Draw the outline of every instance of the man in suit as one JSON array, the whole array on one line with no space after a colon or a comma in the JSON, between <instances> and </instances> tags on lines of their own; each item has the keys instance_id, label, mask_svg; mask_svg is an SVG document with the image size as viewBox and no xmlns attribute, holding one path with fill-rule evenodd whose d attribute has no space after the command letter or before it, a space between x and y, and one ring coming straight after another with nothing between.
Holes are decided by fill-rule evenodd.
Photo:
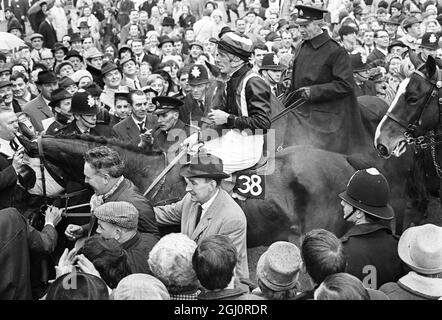
<instances>
[{"instance_id":1,"label":"man in suit","mask_svg":"<svg viewBox=\"0 0 442 320\"><path fill-rule=\"evenodd\" d=\"M388 54L389 38L388 33L384 30L378 30L380 31L375 32L375 41L376 47L372 52L367 58L367 63L371 64L375 64L378 66L384 66L385 62L385 59Z\"/></svg>"},{"instance_id":2,"label":"man in suit","mask_svg":"<svg viewBox=\"0 0 442 320\"><path fill-rule=\"evenodd\" d=\"M56 32L53 26L54 17L53 15L53 11L48 9L45 13L46 16L44 21L39 25L38 33L39 33L43 36L44 46L44 47L49 48L53 48L54 45L57 41L57 37Z\"/></svg>"},{"instance_id":3,"label":"man in suit","mask_svg":"<svg viewBox=\"0 0 442 320\"><path fill-rule=\"evenodd\" d=\"M207 237L216 234L226 235L232 242L238 253L238 260L234 274L237 279L247 279L249 275L247 259L246 233L247 229L247 221L244 213L237 203L231 198L227 192L220 188L221 180L230 176L223 172L223 165L221 159L208 154L198 153L191 161L182 167L180 174L186 179L187 185L186 189L187 193L182 200L169 205L154 207L155 214L158 224L163 225L181 223L181 232L188 236L198 244Z\"/></svg>"},{"instance_id":4,"label":"man in suit","mask_svg":"<svg viewBox=\"0 0 442 320\"><path fill-rule=\"evenodd\" d=\"M129 97L128 101L131 108L131 115L114 126L112 130L112 136L122 141L136 145L140 145L142 137L149 135L153 128L147 128L146 125L147 108L148 104L146 96L144 92L140 90L134 90L129 93Z\"/></svg>"},{"instance_id":5,"label":"man in suit","mask_svg":"<svg viewBox=\"0 0 442 320\"><path fill-rule=\"evenodd\" d=\"M44 129L42 124L42 120L49 118L54 116L52 111L49 105L51 98L52 91L58 88L58 81L55 74L50 71L45 70L38 73L38 78L36 82L37 87L40 93L36 98L25 104L22 108L24 112L30 116L32 124L37 132L42 132Z\"/></svg>"},{"instance_id":6,"label":"man in suit","mask_svg":"<svg viewBox=\"0 0 442 320\"><path fill-rule=\"evenodd\" d=\"M25 24L25 20L27 16L27 12L29 9L29 4L27 0L3 0L1 3L1 7L3 8L5 12L5 17L8 11L12 13L22 26L23 34L26 34Z\"/></svg>"},{"instance_id":7,"label":"man in suit","mask_svg":"<svg viewBox=\"0 0 442 320\"><path fill-rule=\"evenodd\" d=\"M13 142L16 134L17 134L19 126L17 117L13 111L0 112L0 209L6 208L12 206L14 194L17 182L17 178L19 170L23 161L23 152L15 152L15 147Z\"/></svg>"}]
</instances>

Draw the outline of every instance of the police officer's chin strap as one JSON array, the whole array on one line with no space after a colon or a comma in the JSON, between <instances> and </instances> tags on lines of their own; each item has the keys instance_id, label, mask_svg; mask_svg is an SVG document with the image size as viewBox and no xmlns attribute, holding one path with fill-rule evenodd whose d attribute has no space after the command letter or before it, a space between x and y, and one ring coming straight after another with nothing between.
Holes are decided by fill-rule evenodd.
<instances>
[{"instance_id":1,"label":"police officer's chin strap","mask_svg":"<svg viewBox=\"0 0 442 320\"><path fill-rule=\"evenodd\" d=\"M357 208L353 207L352 211L346 216L344 216L344 220L348 220L357 210Z\"/></svg>"},{"instance_id":2,"label":"police officer's chin strap","mask_svg":"<svg viewBox=\"0 0 442 320\"><path fill-rule=\"evenodd\" d=\"M83 121L92 126L95 126L97 124L95 123L90 122L83 117L83 115L80 115L80 116L83 120Z\"/></svg>"},{"instance_id":3,"label":"police officer's chin strap","mask_svg":"<svg viewBox=\"0 0 442 320\"><path fill-rule=\"evenodd\" d=\"M267 69L266 71L267 77L268 77L272 80L275 85L276 85L280 82L275 81L273 77L272 77L268 71Z\"/></svg>"}]
</instances>

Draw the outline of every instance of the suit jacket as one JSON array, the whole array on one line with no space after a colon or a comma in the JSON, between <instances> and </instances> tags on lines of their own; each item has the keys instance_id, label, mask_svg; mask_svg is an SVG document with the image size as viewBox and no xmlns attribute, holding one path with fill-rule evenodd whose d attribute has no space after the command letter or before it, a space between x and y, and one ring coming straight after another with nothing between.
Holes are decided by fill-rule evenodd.
<instances>
[{"instance_id":1,"label":"suit jacket","mask_svg":"<svg viewBox=\"0 0 442 320\"><path fill-rule=\"evenodd\" d=\"M163 152L173 152L178 153L178 145L183 142L183 140L189 136L189 127L179 119L178 120L174 127L170 131L166 132L158 128L153 132L153 150L159 150ZM171 147L175 147L172 151Z\"/></svg>"},{"instance_id":2,"label":"suit jacket","mask_svg":"<svg viewBox=\"0 0 442 320\"><path fill-rule=\"evenodd\" d=\"M10 160L0 151L0 209L6 208L12 206L13 199L17 181L17 175L12 165Z\"/></svg>"},{"instance_id":3,"label":"suit jacket","mask_svg":"<svg viewBox=\"0 0 442 320\"><path fill-rule=\"evenodd\" d=\"M247 223L245 215L243 211L239 206L230 196L225 190L221 189L210 206L202 217L195 229L196 217L199 204L191 200L191 196L188 192L182 200L170 205L160 206L154 208L155 214L158 224L181 224L181 232L185 234L198 243L205 238L212 235L219 234L225 235L230 239L237 250L238 254L238 261L235 270L236 279L249 278L247 255L246 237L247 231Z\"/></svg>"},{"instance_id":4,"label":"suit jacket","mask_svg":"<svg viewBox=\"0 0 442 320\"><path fill-rule=\"evenodd\" d=\"M30 116L31 122L36 130L36 131L41 132L44 130L43 126L41 122L42 120L47 118L54 117L54 115L50 107L46 103L41 94L34 99L25 104L22 108L24 112Z\"/></svg>"},{"instance_id":5,"label":"suit jacket","mask_svg":"<svg viewBox=\"0 0 442 320\"><path fill-rule=\"evenodd\" d=\"M370 63L375 61L380 60L384 63L385 63L386 54L385 56L381 51L376 48L375 48L367 58L367 63Z\"/></svg>"},{"instance_id":6,"label":"suit jacket","mask_svg":"<svg viewBox=\"0 0 442 320\"><path fill-rule=\"evenodd\" d=\"M132 116L128 116L127 118L123 120L119 123L113 126L112 131L112 136L122 141L133 144L137 145L140 141L140 131L138 126L135 122Z\"/></svg>"},{"instance_id":7,"label":"suit jacket","mask_svg":"<svg viewBox=\"0 0 442 320\"><path fill-rule=\"evenodd\" d=\"M57 37L56 32L52 25L47 22L49 21L45 20L40 24L38 29L39 33L43 35L43 42L44 40L43 46L47 48L53 48L54 45L57 41Z\"/></svg>"}]
</instances>

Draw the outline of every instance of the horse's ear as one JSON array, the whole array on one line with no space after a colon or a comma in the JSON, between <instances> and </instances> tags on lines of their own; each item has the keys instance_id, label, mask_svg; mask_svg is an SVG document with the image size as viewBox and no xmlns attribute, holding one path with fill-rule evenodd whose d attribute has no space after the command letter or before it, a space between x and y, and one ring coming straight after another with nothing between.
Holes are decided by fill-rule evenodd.
<instances>
[{"instance_id":1,"label":"horse's ear","mask_svg":"<svg viewBox=\"0 0 442 320\"><path fill-rule=\"evenodd\" d=\"M422 61L420 60L415 52L415 51L410 48L408 50L408 54L409 58L413 65L414 65L415 69L417 69L422 65Z\"/></svg>"},{"instance_id":2,"label":"horse's ear","mask_svg":"<svg viewBox=\"0 0 442 320\"><path fill-rule=\"evenodd\" d=\"M428 78L431 80L436 72L436 60L430 55L429 55L425 64L425 66Z\"/></svg>"}]
</instances>

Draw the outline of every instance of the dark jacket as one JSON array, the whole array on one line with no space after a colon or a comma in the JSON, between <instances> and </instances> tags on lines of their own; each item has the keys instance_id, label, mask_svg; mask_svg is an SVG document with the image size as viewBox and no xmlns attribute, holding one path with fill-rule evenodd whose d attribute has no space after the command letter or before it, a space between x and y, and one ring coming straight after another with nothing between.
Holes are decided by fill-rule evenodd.
<instances>
[{"instance_id":1,"label":"dark jacket","mask_svg":"<svg viewBox=\"0 0 442 320\"><path fill-rule=\"evenodd\" d=\"M383 292L388 296L390 300L435 300L442 297L442 279L438 278L432 278L423 276L412 271L403 277L396 283L393 282L384 284L379 290Z\"/></svg>"},{"instance_id":2,"label":"dark jacket","mask_svg":"<svg viewBox=\"0 0 442 320\"><path fill-rule=\"evenodd\" d=\"M0 209L6 208L12 206L13 199L16 186L17 182L17 175L13 167L11 162L6 155L2 154L0 150Z\"/></svg>"},{"instance_id":3,"label":"dark jacket","mask_svg":"<svg viewBox=\"0 0 442 320\"><path fill-rule=\"evenodd\" d=\"M350 153L350 147L359 144L362 138L362 124L354 90L354 79L350 59L345 49L328 36L328 32L324 32L310 40L302 41L296 51L292 74L292 82L289 93L306 86L310 88L310 100L301 107L297 109L297 113L302 121L300 125L306 124L305 129L310 140L304 142L319 148L334 152L345 153ZM292 102L298 99L293 98Z\"/></svg>"},{"instance_id":4,"label":"dark jacket","mask_svg":"<svg viewBox=\"0 0 442 320\"><path fill-rule=\"evenodd\" d=\"M370 283L372 289L376 289L385 283L390 282L396 282L405 272L397 252L398 238L393 235L390 228L380 223L365 223L367 224L354 225L341 239L347 259L347 265L346 272L352 274L364 282L364 278L374 276L374 280Z\"/></svg>"},{"instance_id":5,"label":"dark jacket","mask_svg":"<svg viewBox=\"0 0 442 320\"><path fill-rule=\"evenodd\" d=\"M76 124L76 120L75 120L62 127L58 129L58 134L66 135L73 134L83 134ZM102 127L104 125L99 125L99 122L97 118L97 120L96 127L90 129L90 130L89 134L95 136L109 136L108 131L110 131L110 129L106 129L107 125L105 126L104 131Z\"/></svg>"},{"instance_id":6,"label":"dark jacket","mask_svg":"<svg viewBox=\"0 0 442 320\"><path fill-rule=\"evenodd\" d=\"M93 78L93 82L102 88L104 88L104 83L102 79L102 77L101 70L97 69L91 65L89 64L87 64L86 70L90 72Z\"/></svg>"},{"instance_id":7,"label":"dark jacket","mask_svg":"<svg viewBox=\"0 0 442 320\"><path fill-rule=\"evenodd\" d=\"M370 53L370 54L367 58L367 62L368 64L372 63L376 63L378 65L384 65L385 63L386 55L376 48Z\"/></svg>"},{"instance_id":8,"label":"dark jacket","mask_svg":"<svg viewBox=\"0 0 442 320\"><path fill-rule=\"evenodd\" d=\"M210 291L204 292L199 294L197 298L199 300L267 300L262 297L250 293L245 289L241 287L237 287L233 289L224 289L217 291Z\"/></svg>"},{"instance_id":9,"label":"dark jacket","mask_svg":"<svg viewBox=\"0 0 442 320\"><path fill-rule=\"evenodd\" d=\"M112 195L111 195L103 202L121 201L125 201L130 203L134 205L137 209L139 213L138 232L149 233L159 238L159 231L157 225L153 208L149 201L141 194L136 186L129 180L125 178ZM95 229L96 223L96 217L92 216L89 224L83 225L84 232L91 233Z\"/></svg>"},{"instance_id":10,"label":"dark jacket","mask_svg":"<svg viewBox=\"0 0 442 320\"><path fill-rule=\"evenodd\" d=\"M179 119L178 118L177 122L173 128L167 132L164 131L158 128L153 132L153 150L160 150L163 152L167 152L172 151L171 147L178 149L179 145L183 142L183 140L189 136L189 126Z\"/></svg>"},{"instance_id":11,"label":"dark jacket","mask_svg":"<svg viewBox=\"0 0 442 320\"><path fill-rule=\"evenodd\" d=\"M127 143L138 145L140 142L140 130L138 126L135 122L132 116L128 116L128 117L112 127L112 136L117 139L118 139ZM153 115L148 114L146 117L144 126L145 130L154 129L153 121Z\"/></svg>"},{"instance_id":12,"label":"dark jacket","mask_svg":"<svg viewBox=\"0 0 442 320\"><path fill-rule=\"evenodd\" d=\"M54 45L57 41L57 37L56 32L52 25L47 22L49 21L45 20L39 25L38 31L43 37L43 47L52 49Z\"/></svg>"},{"instance_id":13,"label":"dark jacket","mask_svg":"<svg viewBox=\"0 0 442 320\"><path fill-rule=\"evenodd\" d=\"M371 80L367 80L361 85L355 85L355 93L356 97L364 96L368 95L369 96L376 96L376 87L375 83Z\"/></svg>"},{"instance_id":14,"label":"dark jacket","mask_svg":"<svg viewBox=\"0 0 442 320\"><path fill-rule=\"evenodd\" d=\"M0 272L2 276L0 278L0 300L27 300L32 299L31 287L30 260L30 251L41 253L51 253L55 248L57 241L57 232L53 226L46 225L41 232L30 226L24 216L15 208L7 208L0 211Z\"/></svg>"},{"instance_id":15,"label":"dark jacket","mask_svg":"<svg viewBox=\"0 0 442 320\"><path fill-rule=\"evenodd\" d=\"M128 258L128 263L131 269L131 273L150 273L150 269L148 264L148 260L149 254L153 247L158 242L158 238L150 234L137 232L135 236L131 239L122 244L122 248L126 250Z\"/></svg>"},{"instance_id":16,"label":"dark jacket","mask_svg":"<svg viewBox=\"0 0 442 320\"><path fill-rule=\"evenodd\" d=\"M232 76L227 83L224 111L235 116L229 118L227 124L223 127L230 129L238 129L242 130L247 129L253 130L258 129L263 129L264 131L270 128L270 104L271 90L267 83L260 77L256 76L249 79L245 86L245 95L247 106L248 116L244 116L241 111L241 97L240 97L243 86L243 81L251 70L250 66L246 64L232 75Z\"/></svg>"}]
</instances>

